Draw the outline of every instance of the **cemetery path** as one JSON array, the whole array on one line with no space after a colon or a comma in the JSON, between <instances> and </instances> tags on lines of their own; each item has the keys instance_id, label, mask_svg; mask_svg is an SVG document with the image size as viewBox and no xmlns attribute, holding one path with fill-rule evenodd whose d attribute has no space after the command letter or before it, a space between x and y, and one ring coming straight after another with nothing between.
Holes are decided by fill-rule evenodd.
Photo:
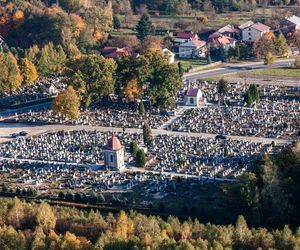
<instances>
[{"instance_id":1,"label":"cemetery path","mask_svg":"<svg viewBox=\"0 0 300 250\"><path fill-rule=\"evenodd\" d=\"M18 133L21 131L26 131L29 136L34 136L50 132L54 132L62 130L84 130L91 131L114 132L122 132L124 128L110 127L105 127L85 125L63 125L59 124L47 125L33 125L18 123L0 123L0 142L4 142L12 140L11 135L13 133ZM271 138L253 137L247 136L231 136L231 135L227 137L236 140L243 140L260 143L266 144L270 144L274 141L278 144L291 144L292 140L281 139ZM194 137L213 138L217 135L215 134L184 132L170 131L159 128L160 129L152 129L153 135L172 135ZM142 129L132 128L126 128L124 132L129 133L142 132Z\"/></svg>"}]
</instances>

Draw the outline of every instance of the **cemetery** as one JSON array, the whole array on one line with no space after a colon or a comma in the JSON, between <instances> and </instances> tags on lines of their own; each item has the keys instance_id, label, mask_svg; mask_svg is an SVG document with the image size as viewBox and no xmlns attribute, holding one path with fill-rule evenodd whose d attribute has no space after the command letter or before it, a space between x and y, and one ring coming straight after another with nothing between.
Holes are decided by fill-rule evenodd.
<instances>
[{"instance_id":1,"label":"cemetery","mask_svg":"<svg viewBox=\"0 0 300 250\"><path fill-rule=\"evenodd\" d=\"M271 153L275 150L274 145L250 142L242 140L238 140L194 137L163 135L154 136L153 144L147 147L147 160L146 169L140 171L151 171L155 173L170 173L196 177L223 177L230 178L238 176L246 170L251 165L251 161L256 159L257 156L266 153ZM6 159L12 159L36 161L44 163L76 164L79 166L104 166L103 148L111 137L111 133L107 132L76 130L71 131L63 131L48 133L33 137L21 137L0 145L0 156ZM124 147L125 154L124 158L126 169L130 170L135 164L129 151L130 144L133 140L143 147L143 135L140 133L124 133L120 132L115 134Z\"/></svg>"}]
</instances>

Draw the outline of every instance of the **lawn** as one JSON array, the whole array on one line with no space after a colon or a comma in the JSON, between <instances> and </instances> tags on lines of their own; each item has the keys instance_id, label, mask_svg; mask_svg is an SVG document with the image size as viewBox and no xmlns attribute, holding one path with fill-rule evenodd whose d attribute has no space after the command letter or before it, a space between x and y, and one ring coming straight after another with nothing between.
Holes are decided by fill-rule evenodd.
<instances>
[{"instance_id":1,"label":"lawn","mask_svg":"<svg viewBox=\"0 0 300 250\"><path fill-rule=\"evenodd\" d=\"M180 61L185 71L189 70L188 69L197 67L206 65L207 63L207 61L205 60L192 60L188 59L190 60L178 60L179 63Z\"/></svg>"},{"instance_id":2,"label":"lawn","mask_svg":"<svg viewBox=\"0 0 300 250\"><path fill-rule=\"evenodd\" d=\"M268 69L260 69L251 71L247 73L248 75L255 76L269 76L288 77L300 77L300 69L292 68L270 68Z\"/></svg>"}]
</instances>

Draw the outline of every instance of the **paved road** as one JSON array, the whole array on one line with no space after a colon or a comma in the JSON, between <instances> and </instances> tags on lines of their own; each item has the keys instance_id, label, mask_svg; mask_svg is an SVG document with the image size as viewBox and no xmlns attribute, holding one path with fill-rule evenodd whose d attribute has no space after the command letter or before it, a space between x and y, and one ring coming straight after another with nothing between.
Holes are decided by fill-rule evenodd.
<instances>
[{"instance_id":1,"label":"paved road","mask_svg":"<svg viewBox=\"0 0 300 250\"><path fill-rule=\"evenodd\" d=\"M224 64L224 67L215 69L199 71L200 72L189 73L185 74L184 78L187 80L194 81L200 79L201 79L212 76L221 75L232 73L234 73L256 69L268 68L266 67L269 67L263 64L265 63L261 62L250 62L252 63L234 64ZM274 67L287 67L294 63L294 59L284 59L282 60L278 60L271 66Z\"/></svg>"},{"instance_id":2,"label":"paved road","mask_svg":"<svg viewBox=\"0 0 300 250\"><path fill-rule=\"evenodd\" d=\"M123 128L108 127L104 127L84 125L59 125L61 124L53 125L32 125L17 123L0 123L0 142L11 140L10 134L15 133L22 131L26 131L30 135L37 135L49 132L53 132L63 130L67 131L70 130L84 130L91 131L114 132L122 132ZM214 138L217 134L198 133L184 132L168 131L163 129L152 129L153 135L168 135L187 136L191 137ZM227 136L234 140L245 140L253 142L259 142L265 144L269 144L273 141L279 144L288 144L292 142L291 140L286 140L271 138L267 138L244 136ZM126 128L125 132L130 133L138 132L142 132L142 129L132 128Z\"/></svg>"}]
</instances>

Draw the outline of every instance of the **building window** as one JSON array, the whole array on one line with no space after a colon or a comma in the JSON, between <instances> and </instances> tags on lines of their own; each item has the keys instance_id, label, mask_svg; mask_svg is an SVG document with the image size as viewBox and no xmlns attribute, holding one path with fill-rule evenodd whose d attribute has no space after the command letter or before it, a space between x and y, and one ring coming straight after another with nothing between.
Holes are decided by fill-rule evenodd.
<instances>
[{"instance_id":1,"label":"building window","mask_svg":"<svg viewBox=\"0 0 300 250\"><path fill-rule=\"evenodd\" d=\"M113 155L110 155L110 162L113 163Z\"/></svg>"},{"instance_id":2,"label":"building window","mask_svg":"<svg viewBox=\"0 0 300 250\"><path fill-rule=\"evenodd\" d=\"M190 98L190 103L193 104L194 104L194 99L192 98Z\"/></svg>"},{"instance_id":3,"label":"building window","mask_svg":"<svg viewBox=\"0 0 300 250\"><path fill-rule=\"evenodd\" d=\"M251 33L249 31L248 35L251 36Z\"/></svg>"}]
</instances>

